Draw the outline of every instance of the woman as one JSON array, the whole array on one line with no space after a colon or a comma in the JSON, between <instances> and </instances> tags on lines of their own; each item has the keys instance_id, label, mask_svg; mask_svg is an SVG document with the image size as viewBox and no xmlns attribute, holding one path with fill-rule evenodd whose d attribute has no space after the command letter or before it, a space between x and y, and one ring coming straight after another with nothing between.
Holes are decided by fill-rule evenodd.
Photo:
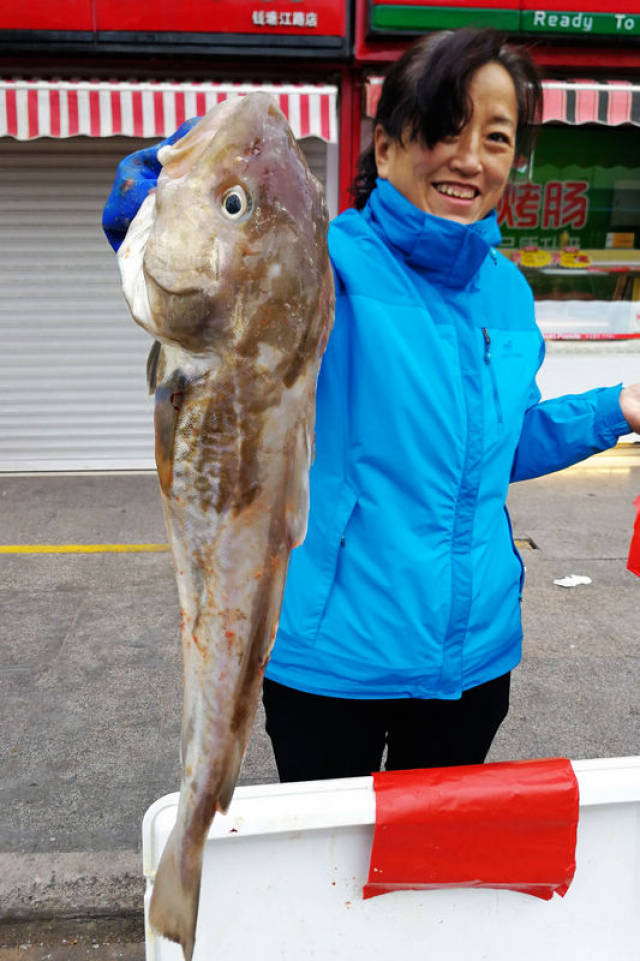
<instances>
[{"instance_id":1,"label":"woman","mask_svg":"<svg viewBox=\"0 0 640 961\"><path fill-rule=\"evenodd\" d=\"M543 402L534 381L545 347L535 323L532 293L520 272L494 249L501 240L494 211L517 155L525 153L540 104L540 85L527 55L504 46L495 32L464 30L424 37L393 66L383 86L370 150L363 156L355 186L356 208L339 215L329 230L329 247L336 279L336 321L318 379L315 461L311 473L311 508L306 541L292 555L278 635L263 687L267 723L281 780L353 776L379 769L385 752L387 769L482 763L508 709L510 672L520 660L523 568L513 540L505 503L509 482L552 472L615 444L618 436L640 429L640 386L604 388Z\"/></svg>"}]
</instances>

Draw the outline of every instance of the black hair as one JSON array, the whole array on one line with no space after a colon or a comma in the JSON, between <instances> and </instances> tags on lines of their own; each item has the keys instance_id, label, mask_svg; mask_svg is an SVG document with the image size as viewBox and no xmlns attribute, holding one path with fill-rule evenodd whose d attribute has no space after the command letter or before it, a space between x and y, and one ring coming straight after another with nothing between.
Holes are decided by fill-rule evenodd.
<instances>
[{"instance_id":1,"label":"black hair","mask_svg":"<svg viewBox=\"0 0 640 961\"><path fill-rule=\"evenodd\" d=\"M514 82L518 111L515 145L517 157L530 157L542 108L542 88L537 68L524 49L505 44L500 33L492 29L464 28L456 31L443 31L422 37L406 50L390 68L385 78L374 121L374 128L380 124L388 136L402 143L408 131L409 141L418 140L431 149L442 139L459 133L471 117L473 107L468 92L469 83L478 69L490 62L497 62L506 69ZM373 142L359 157L358 170L351 189L356 208L362 209L375 185L377 174Z\"/></svg>"}]
</instances>

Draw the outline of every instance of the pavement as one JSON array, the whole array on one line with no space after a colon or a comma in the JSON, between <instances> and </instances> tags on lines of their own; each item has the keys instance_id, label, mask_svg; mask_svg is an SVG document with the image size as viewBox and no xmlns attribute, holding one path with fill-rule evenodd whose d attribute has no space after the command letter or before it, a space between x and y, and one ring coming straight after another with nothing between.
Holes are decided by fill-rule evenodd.
<instances>
[{"instance_id":1,"label":"pavement","mask_svg":"<svg viewBox=\"0 0 640 961\"><path fill-rule=\"evenodd\" d=\"M178 789L181 682L177 595L154 473L85 475L0 475L0 520L2 527L0 598L0 719L2 723L0 809L0 961L141 960L144 956L142 912L141 820L154 800ZM640 580L625 569L634 516L633 500L640 492L640 445L624 446L564 472L512 486L509 499L515 535L520 542L528 574L523 605L525 644L523 662L513 674L511 711L494 744L489 761L563 755L571 758L640 755L640 642L638 623ZM260 710L238 783L247 784L278 780ZM566 589L553 582L572 573L588 576L592 583ZM107 545L134 545L132 550L112 550ZM93 552L77 552L77 545L94 545ZM45 545L58 546L55 553L37 552Z\"/></svg>"}]
</instances>

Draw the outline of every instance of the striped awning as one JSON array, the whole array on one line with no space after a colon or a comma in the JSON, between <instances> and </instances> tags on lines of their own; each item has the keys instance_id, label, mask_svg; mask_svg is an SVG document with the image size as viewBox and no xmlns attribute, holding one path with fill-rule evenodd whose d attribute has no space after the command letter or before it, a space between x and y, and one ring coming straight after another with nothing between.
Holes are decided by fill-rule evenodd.
<instances>
[{"instance_id":1,"label":"striped awning","mask_svg":"<svg viewBox=\"0 0 640 961\"><path fill-rule=\"evenodd\" d=\"M543 82L543 122L557 121L571 124L598 123L608 125L635 124L640 126L640 84L618 81L604 81L582 80L560 81L547 80Z\"/></svg>"},{"instance_id":2,"label":"striped awning","mask_svg":"<svg viewBox=\"0 0 640 961\"><path fill-rule=\"evenodd\" d=\"M543 123L556 121L571 124L596 123L607 125L634 124L640 126L640 84L620 81L577 80L543 80ZM375 116L383 81L383 77L369 77L366 86L366 114L371 117Z\"/></svg>"},{"instance_id":3,"label":"striped awning","mask_svg":"<svg viewBox=\"0 0 640 961\"><path fill-rule=\"evenodd\" d=\"M261 91L273 94L287 118L296 138L317 137L329 143L337 143L336 87L331 85L265 84L243 84L192 82L128 82L28 80L0 80L0 136L10 136L22 141L43 137L64 138L76 136L105 137L117 135L154 138L170 135L186 119L202 115L218 102L254 91Z\"/></svg>"}]
</instances>

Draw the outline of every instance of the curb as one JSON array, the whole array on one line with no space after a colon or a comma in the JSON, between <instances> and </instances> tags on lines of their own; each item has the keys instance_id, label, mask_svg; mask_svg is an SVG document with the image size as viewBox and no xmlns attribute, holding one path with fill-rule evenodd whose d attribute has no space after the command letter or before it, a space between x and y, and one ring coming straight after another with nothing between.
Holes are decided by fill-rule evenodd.
<instances>
[{"instance_id":1,"label":"curb","mask_svg":"<svg viewBox=\"0 0 640 961\"><path fill-rule=\"evenodd\" d=\"M37 923L51 920L72 919L142 918L144 885L141 854L134 850L96 852L70 852L47 854L0 853L0 928L32 922Z\"/></svg>"}]
</instances>

